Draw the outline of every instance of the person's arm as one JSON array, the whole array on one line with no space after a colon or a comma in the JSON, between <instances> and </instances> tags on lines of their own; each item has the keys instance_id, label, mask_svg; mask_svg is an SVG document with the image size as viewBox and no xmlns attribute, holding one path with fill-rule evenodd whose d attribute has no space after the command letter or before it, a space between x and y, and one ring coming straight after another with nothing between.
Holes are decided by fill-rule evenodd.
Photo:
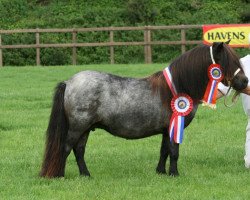
<instances>
[{"instance_id":1,"label":"person's arm","mask_svg":"<svg viewBox=\"0 0 250 200\"><path fill-rule=\"evenodd\" d=\"M224 96L225 95L226 95L228 89L229 88L220 82L218 85L217 99L218 99ZM250 88L249 84L246 88L241 91L241 93L243 93L247 95L250 95Z\"/></svg>"},{"instance_id":2,"label":"person's arm","mask_svg":"<svg viewBox=\"0 0 250 200\"><path fill-rule=\"evenodd\" d=\"M219 82L218 86L217 99L218 99L222 97L227 94L227 92L229 88L229 87L226 86L220 82Z\"/></svg>"}]
</instances>

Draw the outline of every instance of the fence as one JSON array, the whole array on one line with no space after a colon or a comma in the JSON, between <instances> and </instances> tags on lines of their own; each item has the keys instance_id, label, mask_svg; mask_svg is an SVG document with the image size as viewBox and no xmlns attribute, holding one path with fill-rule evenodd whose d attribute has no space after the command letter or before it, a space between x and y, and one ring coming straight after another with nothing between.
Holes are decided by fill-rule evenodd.
<instances>
[{"instance_id":1,"label":"fence","mask_svg":"<svg viewBox=\"0 0 250 200\"><path fill-rule=\"evenodd\" d=\"M152 63L152 45L181 45L181 50L183 54L186 50L186 45L194 44L198 44L202 43L202 40L186 40L186 29L201 29L203 25L176 25L174 26L155 26L133 27L112 27L90 28L61 29L31 29L9 30L0 30L0 67L3 66L3 49L13 49L32 48L36 48L36 65L40 65L40 48L52 48L50 47L58 48L66 48L64 47L72 48L72 64L76 66L77 60L77 48L82 47L103 47L105 46L110 48L110 63L113 64L115 63L114 56L115 52L114 51L114 46L144 46L144 51L145 63ZM3 34L14 34L16 33L34 33L36 40L35 44L4 45L2 45L2 38L1 40ZM86 32L92 32L95 31L105 31L109 32L109 42L82 43L77 43L77 33ZM40 43L40 33L72 33L72 43L45 44ZM181 37L179 41L152 41L151 37L151 33L155 30L172 30L170 29L181 30ZM115 31L144 31L144 37L143 41L133 42L114 42L114 35Z\"/></svg>"}]
</instances>

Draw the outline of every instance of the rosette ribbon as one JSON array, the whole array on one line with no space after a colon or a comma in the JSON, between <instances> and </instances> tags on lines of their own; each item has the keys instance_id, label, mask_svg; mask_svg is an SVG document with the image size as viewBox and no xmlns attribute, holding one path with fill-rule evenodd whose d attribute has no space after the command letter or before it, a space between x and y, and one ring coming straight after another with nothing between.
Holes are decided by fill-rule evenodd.
<instances>
[{"instance_id":1,"label":"rosette ribbon","mask_svg":"<svg viewBox=\"0 0 250 200\"><path fill-rule=\"evenodd\" d=\"M203 106L208 106L214 109L216 108L216 102L217 92L218 84L223 78L223 76L220 65L215 63L214 63L209 66L208 71L209 82L207 86L206 91L203 98Z\"/></svg>"},{"instance_id":2,"label":"rosette ribbon","mask_svg":"<svg viewBox=\"0 0 250 200\"><path fill-rule=\"evenodd\" d=\"M174 96L171 102L171 107L173 111L172 118L171 116L169 130L170 137L170 141L174 140L176 144L177 143L182 143L184 130L184 122L185 116L189 114L192 110L193 106L193 102L191 98L191 97L186 94L181 93L176 96Z\"/></svg>"},{"instance_id":3,"label":"rosette ribbon","mask_svg":"<svg viewBox=\"0 0 250 200\"><path fill-rule=\"evenodd\" d=\"M170 141L174 141L176 143L182 143L184 132L184 122L185 116L189 114L192 111L193 107L193 102L191 98L191 97L186 94L181 93L177 95L176 89L172 80L172 77L169 68L165 68L163 72L164 75L170 89L172 91L173 97L171 101L171 108L173 112L170 120L169 131Z\"/></svg>"},{"instance_id":4,"label":"rosette ribbon","mask_svg":"<svg viewBox=\"0 0 250 200\"><path fill-rule=\"evenodd\" d=\"M219 64L216 64L213 55L213 48L214 47L210 46L210 55L212 62L212 63L208 68L208 72L209 82L206 89L202 102L203 102L202 106L208 106L211 108L215 109L216 107L216 101L218 84L223 78L221 67Z\"/></svg>"}]
</instances>

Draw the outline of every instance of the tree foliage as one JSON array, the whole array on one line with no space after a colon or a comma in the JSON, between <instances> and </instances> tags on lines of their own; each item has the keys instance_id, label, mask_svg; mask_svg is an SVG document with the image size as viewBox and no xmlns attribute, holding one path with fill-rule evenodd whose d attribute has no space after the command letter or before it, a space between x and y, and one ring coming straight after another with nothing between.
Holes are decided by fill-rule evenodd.
<instances>
[{"instance_id":1,"label":"tree foliage","mask_svg":"<svg viewBox=\"0 0 250 200\"><path fill-rule=\"evenodd\" d=\"M62 28L85 27L129 26L159 25L202 24L249 23L249 0L231 0L227 1L215 0L177 0L173 1L167 0L100 0L99 1L87 0L82 1L78 0L34 0L0 0L0 25L1 29L38 28ZM78 49L78 64L101 63L109 63L109 51L107 47L83 47ZM18 49L16 50L4 50L4 65L35 65L35 49ZM42 49L41 53L41 61L43 65L59 65L71 63L71 49ZM135 63L144 61L143 54L143 47L115 47L115 61L119 63ZM153 46L153 62L167 62L180 54L180 46ZM35 44L35 34L16 34L14 35L3 35L2 40L3 44ZM108 41L108 34L104 32L102 33L84 33L78 34L78 41L91 42L101 42ZM46 43L69 42L71 38L71 34L41 34L41 42ZM135 32L115 32L115 41L141 41L143 37L142 32ZM154 40L180 40L180 32L172 30L173 31L156 31L152 36ZM200 40L202 36L201 30L192 30L187 33L187 39Z\"/></svg>"}]
</instances>

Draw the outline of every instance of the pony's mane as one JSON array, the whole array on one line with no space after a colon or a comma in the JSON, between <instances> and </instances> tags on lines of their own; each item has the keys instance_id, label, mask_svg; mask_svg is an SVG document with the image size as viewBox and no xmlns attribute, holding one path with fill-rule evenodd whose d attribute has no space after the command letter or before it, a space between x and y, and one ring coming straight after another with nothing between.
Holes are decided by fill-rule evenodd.
<instances>
[{"instance_id":1,"label":"pony's mane","mask_svg":"<svg viewBox=\"0 0 250 200\"><path fill-rule=\"evenodd\" d=\"M207 71L207 67L211 64L211 60L209 56L209 46L202 45L188 51L180 56L176 59L169 65L173 80L178 93L185 93L192 97L194 101L195 100L200 100L204 94L205 88L208 82ZM172 96L171 92L167 84L164 76L162 71L160 71L147 78L151 82L153 93L158 92L161 96L162 102L167 104L171 100Z\"/></svg>"},{"instance_id":2,"label":"pony's mane","mask_svg":"<svg viewBox=\"0 0 250 200\"><path fill-rule=\"evenodd\" d=\"M160 95L162 103L165 108L169 108L170 110L170 106L169 102L170 102L172 98L172 94L167 84L164 76L162 71L160 71L146 78L151 84L153 94L157 94Z\"/></svg>"},{"instance_id":3,"label":"pony's mane","mask_svg":"<svg viewBox=\"0 0 250 200\"><path fill-rule=\"evenodd\" d=\"M210 57L209 48L207 45L200 45L193 49L192 49L180 56L169 65L170 69L174 83L178 93L185 93L189 95L194 100L201 100L203 96L209 79L208 80L207 69L208 67L212 62Z\"/></svg>"}]
</instances>

